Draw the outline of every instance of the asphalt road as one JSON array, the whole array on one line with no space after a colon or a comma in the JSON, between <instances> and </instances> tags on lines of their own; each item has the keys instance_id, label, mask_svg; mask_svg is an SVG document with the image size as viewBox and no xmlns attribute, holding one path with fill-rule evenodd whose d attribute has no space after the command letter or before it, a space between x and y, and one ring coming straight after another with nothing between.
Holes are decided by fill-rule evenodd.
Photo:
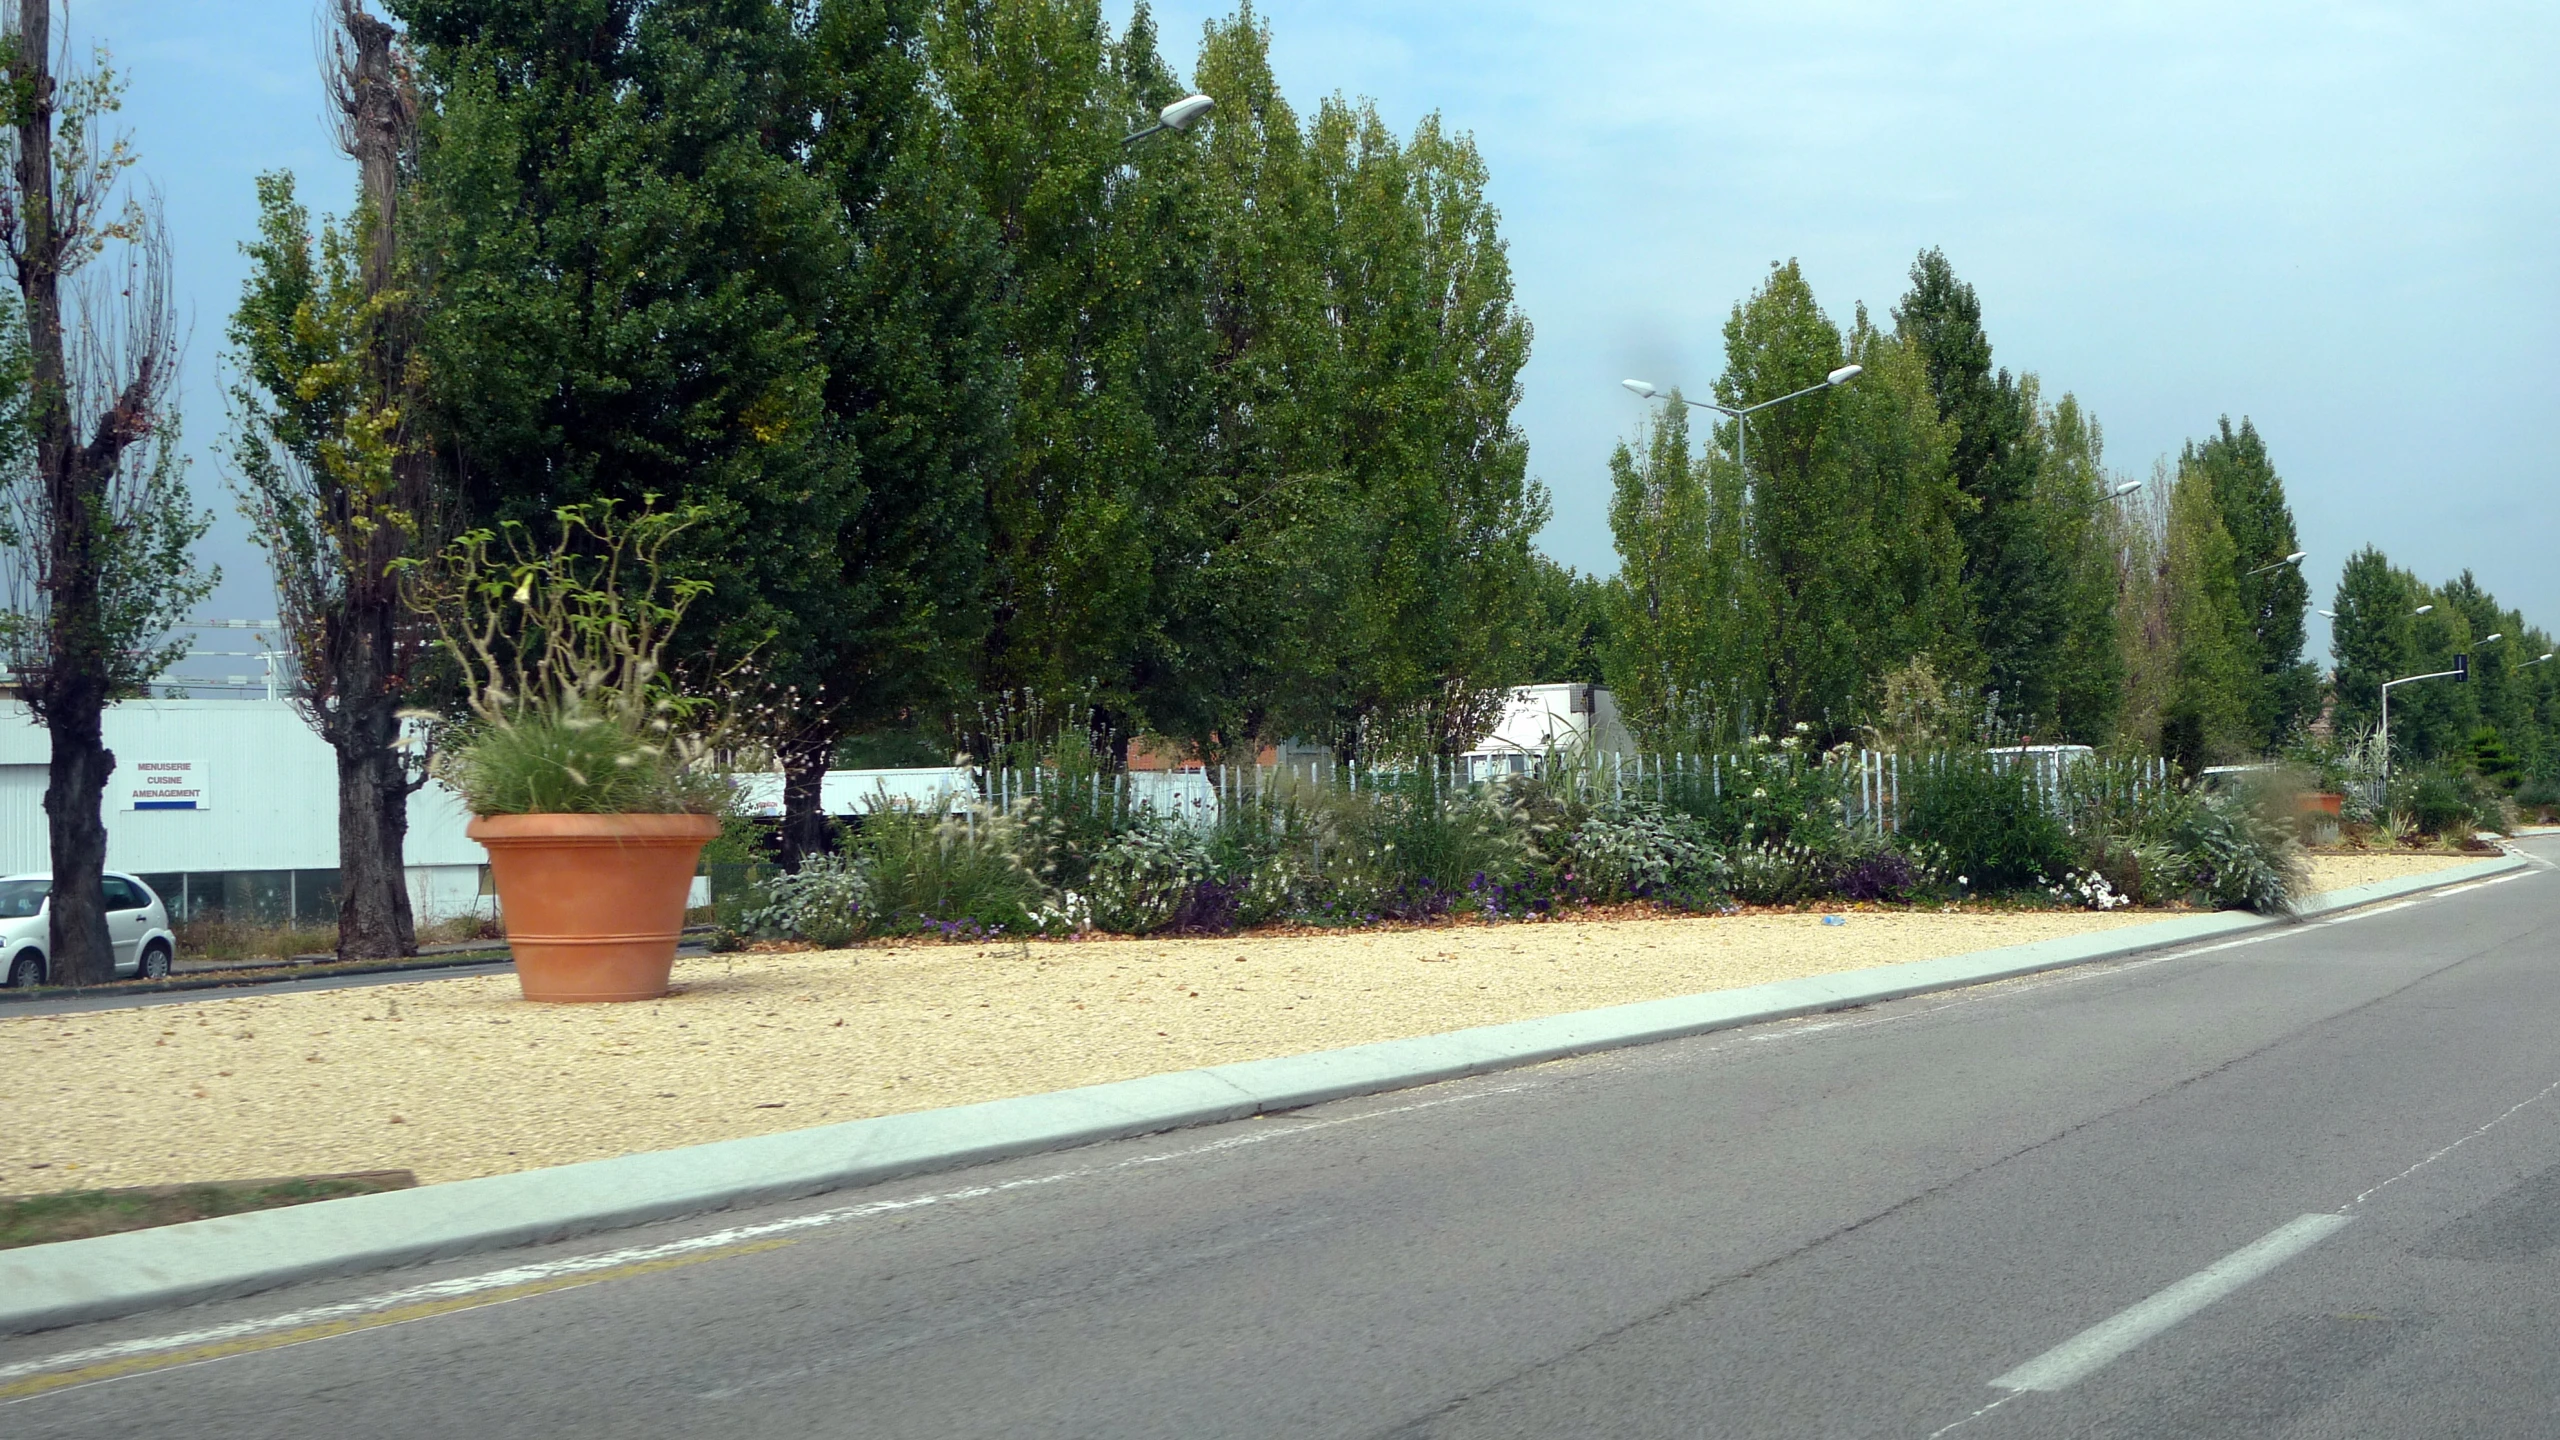
<instances>
[{"instance_id":1,"label":"asphalt road","mask_svg":"<svg viewBox=\"0 0 2560 1440\"><path fill-rule=\"evenodd\" d=\"M2560 1421L2560 877L2546 869L2216 945L704 1220L0 1342L0 1435L342 1437L1487 1436L2551 1436Z\"/></svg>"}]
</instances>

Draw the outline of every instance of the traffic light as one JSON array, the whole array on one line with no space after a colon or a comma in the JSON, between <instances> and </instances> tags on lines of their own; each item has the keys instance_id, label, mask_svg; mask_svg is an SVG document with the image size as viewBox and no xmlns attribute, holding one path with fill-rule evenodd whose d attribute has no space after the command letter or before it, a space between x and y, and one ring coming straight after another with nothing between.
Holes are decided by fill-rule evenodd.
<instances>
[{"instance_id":1,"label":"traffic light","mask_svg":"<svg viewBox=\"0 0 2560 1440\"><path fill-rule=\"evenodd\" d=\"M2454 677L2458 683L2467 683L2470 678L2470 658L2467 653L2454 656Z\"/></svg>"}]
</instances>

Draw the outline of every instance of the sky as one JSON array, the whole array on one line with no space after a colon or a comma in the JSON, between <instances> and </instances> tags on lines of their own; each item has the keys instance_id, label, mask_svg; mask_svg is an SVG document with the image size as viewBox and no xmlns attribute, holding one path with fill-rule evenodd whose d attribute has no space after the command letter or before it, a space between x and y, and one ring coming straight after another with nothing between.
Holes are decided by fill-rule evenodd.
<instances>
[{"instance_id":1,"label":"sky","mask_svg":"<svg viewBox=\"0 0 2560 1440\"><path fill-rule=\"evenodd\" d=\"M1535 343L1517 416L1555 507L1543 548L1585 571L1615 569L1606 516L1608 454L1643 418L1621 378L1701 389L1721 367L1722 321L1776 261L1796 257L1834 320L1892 308L1917 251L1937 245L1979 293L1997 362L2078 397L2103 423L2110 466L2137 478L2224 416L2253 418L2287 484L2319 606L2348 554L2370 543L2433 582L2469 569L2506 604L2560 629L2560 529L2549 501L2560 466L2548 437L2560 386L2544 352L2560 318L2560 122L2560 5L1833 3L1616 6L1403 0L1265 2L1280 87L1302 114L1330 92L1369 98L1402 131L1430 112L1477 137ZM342 209L353 179L323 125L311 0L78 0L75 32L108 40L132 84L124 114L174 235L180 302L192 325L184 394L198 492L220 519L207 548L226 573L206 615L266 616L273 608L265 574L222 480L221 335L239 288L258 172L292 169L312 204ZM1187 69L1203 22L1231 7L1174 0L1155 7L1167 59Z\"/></svg>"}]
</instances>

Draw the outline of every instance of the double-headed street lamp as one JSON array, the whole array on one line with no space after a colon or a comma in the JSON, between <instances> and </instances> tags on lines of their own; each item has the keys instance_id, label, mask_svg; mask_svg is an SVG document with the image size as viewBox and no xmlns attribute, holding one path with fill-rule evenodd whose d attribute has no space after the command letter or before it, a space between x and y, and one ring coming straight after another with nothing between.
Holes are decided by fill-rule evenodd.
<instances>
[{"instance_id":1,"label":"double-headed street lamp","mask_svg":"<svg viewBox=\"0 0 2560 1440\"><path fill-rule=\"evenodd\" d=\"M1863 366L1852 363L1832 370L1822 382L1757 404L1737 408L1665 394L1649 382L1633 379L1621 381L1624 387L1641 398L1669 400L1675 398L1692 407L1711 410L1737 420L1737 465L1748 485L1747 452L1747 416L1797 398L1846 383L1862 373Z\"/></svg>"}]
</instances>

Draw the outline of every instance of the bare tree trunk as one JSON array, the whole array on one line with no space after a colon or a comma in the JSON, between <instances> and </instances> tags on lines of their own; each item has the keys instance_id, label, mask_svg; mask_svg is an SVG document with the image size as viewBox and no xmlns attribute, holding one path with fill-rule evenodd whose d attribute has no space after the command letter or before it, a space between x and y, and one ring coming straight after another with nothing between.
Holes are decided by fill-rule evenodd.
<instances>
[{"instance_id":1,"label":"bare tree trunk","mask_svg":"<svg viewBox=\"0 0 2560 1440\"><path fill-rule=\"evenodd\" d=\"M831 853L830 828L822 803L823 778L835 749L837 737L830 732L818 735L801 735L780 749L780 758L784 767L784 816L780 832L780 863L787 870L796 872L807 859Z\"/></svg>"},{"instance_id":2,"label":"bare tree trunk","mask_svg":"<svg viewBox=\"0 0 2560 1440\"><path fill-rule=\"evenodd\" d=\"M103 707L91 707L85 730L69 725L58 711L50 727L52 745L46 801L52 862L52 893L49 905L49 980L54 984L87 985L103 983L113 977L112 943L105 917L102 875L107 840L102 814L102 795L116 760L104 745L98 716Z\"/></svg>"},{"instance_id":3,"label":"bare tree trunk","mask_svg":"<svg viewBox=\"0 0 2560 1440\"><path fill-rule=\"evenodd\" d=\"M341 959L388 959L415 953L414 923L401 859L405 838L408 789L401 760L382 746L348 746L338 750L340 856L340 896L337 955Z\"/></svg>"},{"instance_id":4,"label":"bare tree trunk","mask_svg":"<svg viewBox=\"0 0 2560 1440\"><path fill-rule=\"evenodd\" d=\"M36 681L38 704L51 732L51 750L46 798L53 875L49 927L49 979L77 986L112 979L113 959L101 881L107 841L101 812L103 791L116 762L103 743L102 716L108 697L102 664L94 515L104 495L103 477L75 436L69 405L60 291L62 247L53 175L56 90L51 70L51 0L19 0L17 76L27 93L17 124L16 184L22 230L18 275L29 334L31 431L47 517L45 566L52 579L46 595L49 662Z\"/></svg>"}]
</instances>

